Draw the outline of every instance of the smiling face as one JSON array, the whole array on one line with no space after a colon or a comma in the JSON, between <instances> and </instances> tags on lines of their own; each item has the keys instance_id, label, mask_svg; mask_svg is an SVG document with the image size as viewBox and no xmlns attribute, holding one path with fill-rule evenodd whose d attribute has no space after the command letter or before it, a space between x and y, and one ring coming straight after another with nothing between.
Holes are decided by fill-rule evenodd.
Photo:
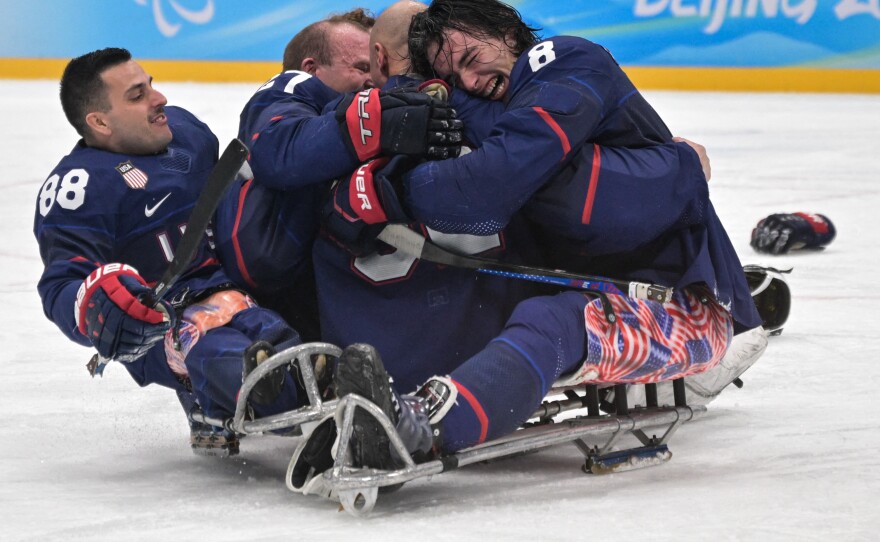
<instances>
[{"instance_id":1,"label":"smiling face","mask_svg":"<svg viewBox=\"0 0 880 542\"><path fill-rule=\"evenodd\" d=\"M107 69L101 75L106 94L106 102L109 106L108 111L94 111L85 116L91 131L90 145L118 153L140 155L155 154L163 151L173 139L164 110L167 100L165 96L152 87L152 79L135 61L127 61Z\"/></svg>"},{"instance_id":2,"label":"smiling face","mask_svg":"<svg viewBox=\"0 0 880 542\"><path fill-rule=\"evenodd\" d=\"M510 75L517 58L504 41L494 37L475 36L471 33L450 29L444 33L444 41L441 48L434 44L428 47L429 58L433 58L432 65L433 69L438 76L471 94L491 100L499 100L504 97L509 87Z\"/></svg>"}]
</instances>

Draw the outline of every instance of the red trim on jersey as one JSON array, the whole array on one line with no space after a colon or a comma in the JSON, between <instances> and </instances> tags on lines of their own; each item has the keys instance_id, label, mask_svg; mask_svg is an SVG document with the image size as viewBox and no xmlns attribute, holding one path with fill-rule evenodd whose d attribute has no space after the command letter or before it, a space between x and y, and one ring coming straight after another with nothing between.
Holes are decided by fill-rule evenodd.
<instances>
[{"instance_id":1,"label":"red trim on jersey","mask_svg":"<svg viewBox=\"0 0 880 542\"><path fill-rule=\"evenodd\" d=\"M488 432L488 418L478 399L466 388L461 384L449 378L458 390L459 394L465 398L477 417L480 423L480 436L477 444L485 442Z\"/></svg>"},{"instance_id":2,"label":"red trim on jersey","mask_svg":"<svg viewBox=\"0 0 880 542\"><path fill-rule=\"evenodd\" d=\"M601 155L599 146L594 144L594 149L592 166L588 191L584 206L582 217L582 224L589 224L595 199L595 195L601 167Z\"/></svg>"},{"instance_id":3,"label":"red trim on jersey","mask_svg":"<svg viewBox=\"0 0 880 542\"><path fill-rule=\"evenodd\" d=\"M533 108L539 115L550 127L559 138L563 149L563 160L571 150L570 143L565 133L555 120L543 108L535 106Z\"/></svg>"},{"instance_id":4,"label":"red trim on jersey","mask_svg":"<svg viewBox=\"0 0 880 542\"><path fill-rule=\"evenodd\" d=\"M246 267L242 254L242 252L238 237L238 233L246 196L253 181L252 179L245 182L239 194L238 206L231 238L234 250L237 266L243 278L248 285L252 287L257 287L256 283L252 279Z\"/></svg>"},{"instance_id":5,"label":"red trim on jersey","mask_svg":"<svg viewBox=\"0 0 880 542\"><path fill-rule=\"evenodd\" d=\"M200 269L211 266L216 265L221 265L218 259L214 257L208 257L199 264L197 265L195 269Z\"/></svg>"}]
</instances>

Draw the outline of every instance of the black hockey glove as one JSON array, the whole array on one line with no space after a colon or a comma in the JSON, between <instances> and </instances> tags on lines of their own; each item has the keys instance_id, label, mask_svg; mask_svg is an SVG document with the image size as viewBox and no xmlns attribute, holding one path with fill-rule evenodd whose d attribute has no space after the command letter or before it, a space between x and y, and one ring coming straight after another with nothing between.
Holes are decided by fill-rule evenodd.
<instances>
[{"instance_id":1,"label":"black hockey glove","mask_svg":"<svg viewBox=\"0 0 880 542\"><path fill-rule=\"evenodd\" d=\"M376 237L389 222L411 222L401 205L402 192L401 183L403 173L413 164L408 158L400 156L390 160L384 157L373 160L363 165L354 172L350 178L338 182L331 193L331 197L324 209L323 216L325 232L341 246L356 256L372 253L378 249Z\"/></svg>"},{"instance_id":2,"label":"black hockey glove","mask_svg":"<svg viewBox=\"0 0 880 542\"><path fill-rule=\"evenodd\" d=\"M348 147L360 161L365 161L380 155L389 156L403 155L431 159L444 159L459 156L462 139L462 121L455 119L456 111L442 101L419 91L402 89L385 92L377 89L368 89L342 99L336 109L336 116Z\"/></svg>"},{"instance_id":3,"label":"black hockey glove","mask_svg":"<svg viewBox=\"0 0 880 542\"><path fill-rule=\"evenodd\" d=\"M145 305L138 298L150 291L145 281L133 267L124 264L115 263L102 266L88 276L78 290L75 308L75 316L79 331L90 340L102 357L123 362L133 361L145 355L149 349L164 338L166 332L171 328L173 311L164 301L158 309Z\"/></svg>"},{"instance_id":4,"label":"black hockey glove","mask_svg":"<svg viewBox=\"0 0 880 542\"><path fill-rule=\"evenodd\" d=\"M834 225L828 218L820 214L795 213L791 214L782 213L771 215L761 220L753 230L751 237L751 245L756 251L773 254L785 254L792 250L803 249L822 249L834 239L836 232Z\"/></svg>"}]
</instances>

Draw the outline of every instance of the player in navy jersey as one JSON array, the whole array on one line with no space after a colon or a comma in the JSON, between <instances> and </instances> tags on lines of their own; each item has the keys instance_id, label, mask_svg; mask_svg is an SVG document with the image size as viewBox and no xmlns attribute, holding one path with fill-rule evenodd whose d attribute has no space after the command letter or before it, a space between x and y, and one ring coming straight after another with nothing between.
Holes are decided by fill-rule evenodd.
<instances>
[{"instance_id":1,"label":"player in navy jersey","mask_svg":"<svg viewBox=\"0 0 880 542\"><path fill-rule=\"evenodd\" d=\"M46 315L75 343L95 347L104 359L120 361L139 385L159 384L175 390L187 408L199 404L208 416L222 418L232 415L242 380L244 351L259 340L283 349L300 343L300 337L277 314L257 306L231 282L221 268L209 235L205 236L194 259L163 300L154 307L142 302L150 287L158 281L169 264L200 191L217 160L218 141L206 125L184 109L166 105L167 99L152 86L152 79L124 48L99 49L70 61L61 82L61 101L67 118L83 139L59 162L41 188L37 201L34 231L45 267L38 288ZM251 405L259 416L299 406L295 380L288 374L280 374L275 382L284 392L262 396Z\"/></svg>"},{"instance_id":2,"label":"player in navy jersey","mask_svg":"<svg viewBox=\"0 0 880 542\"><path fill-rule=\"evenodd\" d=\"M406 257L386 249L376 253L359 246L351 254L339 249L334 242L356 241L364 222L354 217L364 211L350 207L348 200L360 174L356 172L351 181L345 180L335 189L333 207L325 233L317 240L314 251L324 340L343 345L366 341L376 346L401 389L413 389L431 375L450 371L476 352L500 332L517 302L539 292L531 284L498 278ZM412 16L427 7L417 2L404 1L393 4L381 14L370 36L372 80L386 89L421 84L421 80L405 75L410 72L405 31ZM487 235L445 234L414 222L412 226L447 248L516 263L528 259L534 263L540 256L529 225L522 215L516 215L506 223L504 230L489 231ZM470 141L477 143L490 131L485 125L494 121L501 103L471 98L462 92L455 102L466 114L464 130ZM641 176L642 181L660 184L679 177L679 168L689 171L696 166L689 153L679 162L671 144L662 163L654 160L654 168L608 170L610 175L618 174L624 182L631 176ZM621 151L623 156L631 155L635 164L646 162L639 155L655 154L653 150ZM424 335L429 328L430 332L424 341L411 341L411 337ZM376 168L372 163L364 172L369 177ZM346 228L356 231L347 235Z\"/></svg>"},{"instance_id":3,"label":"player in navy jersey","mask_svg":"<svg viewBox=\"0 0 880 542\"><path fill-rule=\"evenodd\" d=\"M477 96L504 102L505 109L478 149L460 158L423 164L407 173L363 167L364 184L380 187L402 184L408 211L432 228L449 233L489 233L501 230L520 209L544 229L547 251L564 257L559 266L593 272L593 258L623 256L615 268L618 274L677 287L674 300L663 304L619 297L602 300L575 291L521 302L501 334L483 350L446 376L432 379L414 395L401 396L389 386L379 352L365 345L352 345L340 359L334 379L339 394L355 393L373 399L396 424L410 451L452 451L511 432L528 417L555 381L613 383L655 382L704 372L718 364L730 344L734 329L751 329L760 325L739 261L708 199L707 178L695 153L685 144L674 145L667 127L604 49L581 38L559 37L540 42L511 7L493 1L435 0L425 12L416 16L410 29L410 55L423 74L438 75ZM356 414L355 425L363 440L355 454L360 465L388 468L396 464L375 421ZM674 159L690 165L683 175L656 182L649 173ZM647 148L644 163L630 163L621 149L605 149L597 144ZM386 191L377 188L374 200L384 208L372 216L390 216L398 207ZM622 172L648 175L631 183L608 182ZM602 309L613 311L617 320L608 319Z\"/></svg>"},{"instance_id":4,"label":"player in navy jersey","mask_svg":"<svg viewBox=\"0 0 880 542\"><path fill-rule=\"evenodd\" d=\"M311 246L318 229L320 210L331 180L354 169L358 164L357 158L345 147L333 112L322 114L325 106L341 94L371 87L367 44L374 19L361 8L308 25L291 39L284 52L283 71L258 88L241 112L238 137L248 145L251 152L250 161L256 180L244 180L233 188L217 212L217 248L228 274L255 296L260 303L278 310L308 340L320 339L311 260Z\"/></svg>"},{"instance_id":5,"label":"player in navy jersey","mask_svg":"<svg viewBox=\"0 0 880 542\"><path fill-rule=\"evenodd\" d=\"M417 260L384 250L378 253L365 246L353 247L358 241L345 235L345 227L357 231L361 222L348 223L331 201L330 223L315 242L314 259L323 339L334 344L346 345L357 342L368 342L377 346L383 354L396 381L404 389L413 389L435 373L450 371L474 353L499 332L516 303L532 294L533 288L528 284ZM383 89L412 88L420 82L400 75L408 72L406 29L413 14L425 6L414 2L397 2L381 13L370 36L371 79ZM483 236L426 233L445 246L469 253L516 261L519 253L535 252L525 225L516 219L505 231ZM346 172L339 186L348 186L352 170ZM349 195L337 187L335 195L346 200ZM424 340L413 341L414 336Z\"/></svg>"},{"instance_id":6,"label":"player in navy jersey","mask_svg":"<svg viewBox=\"0 0 880 542\"><path fill-rule=\"evenodd\" d=\"M505 103L505 111L478 150L459 159L421 165L404 178L408 206L416 216L444 231L466 231L503 223L521 207L542 229L542 238L551 258L550 264L636 278L679 286L704 281L733 315L739 331L760 325L739 260L710 203L705 178L695 175L677 177L674 183L657 183L649 173L673 157L668 150L659 149L640 164L621 158L620 151L604 146L642 147L671 141L671 135L662 120L603 47L580 38L561 36L541 41L514 9L496 1L440 0L415 18L410 33L411 56L417 70L447 78L469 93ZM646 172L646 182L603 182L603 173L629 167ZM681 143L674 153L686 161L690 149Z\"/></svg>"},{"instance_id":7,"label":"player in navy jersey","mask_svg":"<svg viewBox=\"0 0 880 542\"><path fill-rule=\"evenodd\" d=\"M243 183L218 213L218 248L230 275L255 294L261 302L278 308L309 340L318 338L310 251L320 223L321 205L333 180L350 174L367 155L401 152L420 155L429 152L457 152L458 142L451 141L448 151L443 142L426 149L429 128L443 137L460 137L457 124L444 122L443 115L451 111L443 104L432 104L426 96L415 93L405 95L351 94L371 87L368 41L373 19L360 8L310 25L291 39L284 53L283 71L261 86L242 110L239 137L250 146L254 180ZM372 119L359 117L359 108L374 114ZM377 142L375 148L366 149L361 139Z\"/></svg>"}]
</instances>

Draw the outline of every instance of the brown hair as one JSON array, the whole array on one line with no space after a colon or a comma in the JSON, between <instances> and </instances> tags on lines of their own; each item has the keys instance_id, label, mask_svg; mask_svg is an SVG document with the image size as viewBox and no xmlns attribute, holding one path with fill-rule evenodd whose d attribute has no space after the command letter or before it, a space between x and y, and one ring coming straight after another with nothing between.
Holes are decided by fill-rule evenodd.
<instances>
[{"instance_id":1,"label":"brown hair","mask_svg":"<svg viewBox=\"0 0 880 542\"><path fill-rule=\"evenodd\" d=\"M300 69L303 61L307 58L314 58L318 63L326 65L331 62L331 53L327 30L332 26L344 24L350 24L369 33L376 20L369 12L362 8L357 8L348 12L331 15L326 19L308 25L299 32L288 42L283 55L283 71Z\"/></svg>"}]
</instances>

